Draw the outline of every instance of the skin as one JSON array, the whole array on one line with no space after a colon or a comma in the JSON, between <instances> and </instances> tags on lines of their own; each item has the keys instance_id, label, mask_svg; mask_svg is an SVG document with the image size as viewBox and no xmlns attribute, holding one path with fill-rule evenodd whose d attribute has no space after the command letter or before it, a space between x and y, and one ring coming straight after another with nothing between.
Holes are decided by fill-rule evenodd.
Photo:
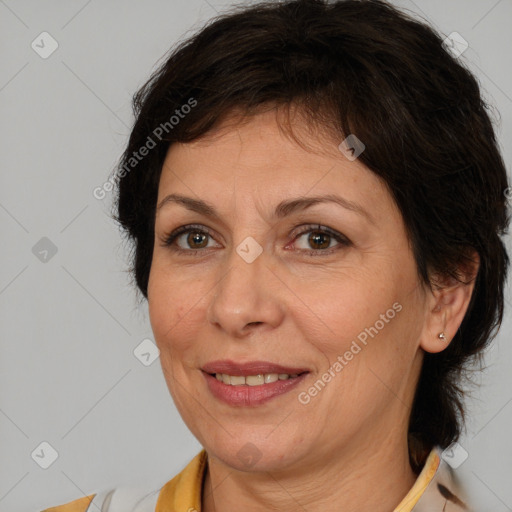
<instances>
[{"instance_id":1,"label":"skin","mask_svg":"<svg viewBox=\"0 0 512 512\"><path fill-rule=\"evenodd\" d=\"M155 242L148 289L149 314L167 384L184 422L208 452L209 462L203 489L202 511L359 511L393 511L417 479L408 460L407 425L424 352L438 352L447 346L464 317L474 287L447 281L433 291L421 282L401 215L384 183L358 160L349 161L327 137L308 138L311 148L302 148L280 129L275 110L253 116L244 123L230 123L192 143L171 145L163 166L157 204L171 193L202 200L214 206L218 218L196 213L175 202L167 202L156 211ZM256 407L232 407L212 397L200 368L208 362L220 359L242 361L265 360L289 366L309 368L310 372L300 387ZM298 400L299 393L306 391L349 349L353 340L397 303L402 308L307 405ZM274 208L283 200L335 193L365 210L367 216L326 201L282 218L273 217ZM193 240L182 234L170 247L163 244L167 235L180 226L198 224L212 235ZM248 235L254 238L264 251L251 263L245 262L235 250ZM308 242L308 236L317 232L320 224L349 239L348 246L328 236ZM236 454L250 442L258 455L251 464ZM294 134L308 134L306 124L299 119L294 125ZM446 342L437 337L444 330Z\"/></svg>"}]
</instances>

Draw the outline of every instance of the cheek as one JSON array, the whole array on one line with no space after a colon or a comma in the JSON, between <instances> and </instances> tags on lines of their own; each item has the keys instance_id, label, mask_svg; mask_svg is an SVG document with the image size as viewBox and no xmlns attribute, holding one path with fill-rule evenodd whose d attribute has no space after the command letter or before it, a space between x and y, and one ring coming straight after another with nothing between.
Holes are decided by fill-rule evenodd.
<instances>
[{"instance_id":1,"label":"cheek","mask_svg":"<svg viewBox=\"0 0 512 512\"><path fill-rule=\"evenodd\" d=\"M211 288L206 284L205 280L198 280L189 276L185 278L183 274L169 271L157 261L152 266L148 286L148 305L150 321L156 342L161 352L172 350L182 352L193 346L191 339L197 340L197 329L204 324L205 310Z\"/></svg>"},{"instance_id":2,"label":"cheek","mask_svg":"<svg viewBox=\"0 0 512 512\"><path fill-rule=\"evenodd\" d=\"M291 287L296 298L290 311L294 313L295 321L308 339L316 340L329 353L343 351L348 344L367 328L373 326L376 321L380 321L380 315L391 309L388 316L392 316L395 312L392 307L397 298L397 291L395 285L381 274L380 279L375 273L353 268L350 272L332 273L320 279L316 279L314 283L304 282L295 282Z\"/></svg>"},{"instance_id":3,"label":"cheek","mask_svg":"<svg viewBox=\"0 0 512 512\"><path fill-rule=\"evenodd\" d=\"M379 261L375 264L356 267L338 272L328 272L314 283L302 280L289 285L297 298L289 309L302 336L315 350L322 360L319 370L325 373L341 356L342 373L351 379L355 388L359 382L362 390L370 378L372 382L375 378L370 369L391 382L399 381L414 357L422 315L422 304L415 285L417 281L414 263L405 258L398 265L396 253L393 261ZM337 379L339 387L342 379Z\"/></svg>"},{"instance_id":4,"label":"cheek","mask_svg":"<svg viewBox=\"0 0 512 512\"><path fill-rule=\"evenodd\" d=\"M184 314L183 310L186 305L179 298L180 292L174 284L169 273L163 271L158 263L153 260L148 283L148 307L150 320L156 343L162 351L166 336L172 333L173 328Z\"/></svg>"},{"instance_id":5,"label":"cheek","mask_svg":"<svg viewBox=\"0 0 512 512\"><path fill-rule=\"evenodd\" d=\"M188 417L191 403L187 399L188 393L183 391L189 387L187 373L188 369L196 366L195 361L197 354L198 327L204 324L204 302L205 292L200 289L200 282L196 286L189 280L182 280L174 273L167 271L157 264L153 264L148 285L148 305L150 321L156 344L160 351L160 364L170 392L178 409L183 417Z\"/></svg>"}]
</instances>

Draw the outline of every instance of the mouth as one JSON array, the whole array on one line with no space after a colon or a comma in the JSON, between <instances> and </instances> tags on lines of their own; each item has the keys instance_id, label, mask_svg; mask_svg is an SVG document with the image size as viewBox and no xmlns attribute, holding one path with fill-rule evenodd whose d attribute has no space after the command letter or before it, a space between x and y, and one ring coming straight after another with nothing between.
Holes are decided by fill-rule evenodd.
<instances>
[{"instance_id":1,"label":"mouth","mask_svg":"<svg viewBox=\"0 0 512 512\"><path fill-rule=\"evenodd\" d=\"M263 404L276 397L287 393L297 386L310 372L307 368L291 367L265 362L258 361L245 363L235 363L231 361L216 361L206 365L201 369L206 379L208 387L214 397L232 406L254 406Z\"/></svg>"},{"instance_id":2,"label":"mouth","mask_svg":"<svg viewBox=\"0 0 512 512\"><path fill-rule=\"evenodd\" d=\"M304 367L299 367L285 366L280 364L263 361L235 362L231 360L218 360L206 364L202 367L202 371L214 376L218 374L232 376L241 376L248 377L260 375L280 375L297 376L310 370Z\"/></svg>"},{"instance_id":3,"label":"mouth","mask_svg":"<svg viewBox=\"0 0 512 512\"><path fill-rule=\"evenodd\" d=\"M270 373L244 376L242 375L230 375L223 373L213 373L208 375L216 378L219 381L227 385L236 386L240 386L244 385L251 386L257 386L269 384L279 381L282 381L290 379L294 379L309 372L303 372L299 374L275 373Z\"/></svg>"}]
</instances>

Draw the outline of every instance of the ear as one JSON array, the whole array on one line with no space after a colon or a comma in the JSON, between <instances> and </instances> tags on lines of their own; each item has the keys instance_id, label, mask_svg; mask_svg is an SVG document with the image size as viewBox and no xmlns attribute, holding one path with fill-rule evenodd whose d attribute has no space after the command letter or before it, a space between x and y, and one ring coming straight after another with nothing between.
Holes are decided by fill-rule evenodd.
<instances>
[{"instance_id":1,"label":"ear","mask_svg":"<svg viewBox=\"0 0 512 512\"><path fill-rule=\"evenodd\" d=\"M464 264L457 269L459 280L452 277L433 276L431 290L428 291L426 319L421 335L420 347L428 353L439 353L447 347L457 332L464 318L472 296L480 262L479 254L472 249ZM445 339L439 337L440 333L444 333Z\"/></svg>"}]
</instances>

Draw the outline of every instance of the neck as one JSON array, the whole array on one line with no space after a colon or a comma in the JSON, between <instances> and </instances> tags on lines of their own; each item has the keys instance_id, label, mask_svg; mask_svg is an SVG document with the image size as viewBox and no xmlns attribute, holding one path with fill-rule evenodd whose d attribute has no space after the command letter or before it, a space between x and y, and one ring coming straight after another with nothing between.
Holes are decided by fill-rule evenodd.
<instances>
[{"instance_id":1,"label":"neck","mask_svg":"<svg viewBox=\"0 0 512 512\"><path fill-rule=\"evenodd\" d=\"M345 512L356 512L393 511L414 484L417 476L410 466L406 436L400 427L400 432L387 430L391 434L378 436L373 432L361 432L359 438L353 441L322 463L303 463L300 471L285 470L273 472L253 473L238 471L225 465L218 459L209 457L207 471L204 482L202 511L207 512L242 510L249 512L258 512L263 509L290 512L300 509L316 512L328 510L337 510ZM374 440L369 444L368 439Z\"/></svg>"}]
</instances>

